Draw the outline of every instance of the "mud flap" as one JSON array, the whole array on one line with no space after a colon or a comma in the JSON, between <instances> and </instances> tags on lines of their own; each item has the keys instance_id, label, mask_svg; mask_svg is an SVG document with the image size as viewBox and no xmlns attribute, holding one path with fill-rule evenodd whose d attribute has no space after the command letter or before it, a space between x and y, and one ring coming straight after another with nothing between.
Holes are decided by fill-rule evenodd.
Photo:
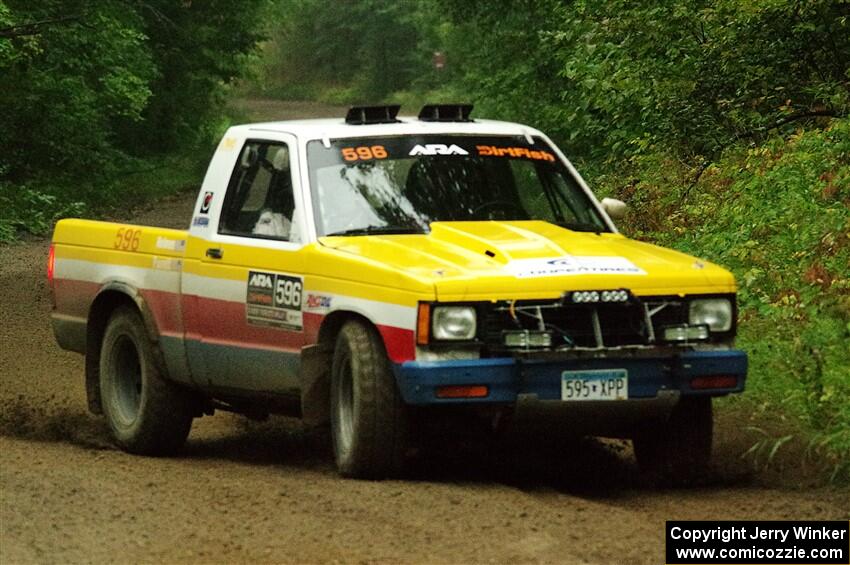
<instances>
[{"instance_id":1,"label":"mud flap","mask_svg":"<svg viewBox=\"0 0 850 565\"><path fill-rule=\"evenodd\" d=\"M327 423L330 417L330 369L332 357L332 350L320 345L313 345L302 348L300 370L302 419L308 425L321 425Z\"/></svg>"},{"instance_id":2,"label":"mud flap","mask_svg":"<svg viewBox=\"0 0 850 565\"><path fill-rule=\"evenodd\" d=\"M93 414L98 415L104 414L101 402L100 387L99 370L100 348L98 343L97 348L97 354L86 354L85 359L85 384L88 410Z\"/></svg>"}]
</instances>

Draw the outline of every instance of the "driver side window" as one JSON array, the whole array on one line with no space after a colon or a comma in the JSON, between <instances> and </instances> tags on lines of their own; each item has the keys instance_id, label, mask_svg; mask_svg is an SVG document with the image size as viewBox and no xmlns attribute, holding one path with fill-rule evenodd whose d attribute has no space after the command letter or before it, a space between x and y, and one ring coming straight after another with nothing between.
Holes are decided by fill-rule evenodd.
<instances>
[{"instance_id":1,"label":"driver side window","mask_svg":"<svg viewBox=\"0 0 850 565\"><path fill-rule=\"evenodd\" d=\"M243 148L232 174L224 201L218 233L230 235L299 242L299 231L294 223L295 205L290 164L289 148L285 143L248 141Z\"/></svg>"}]
</instances>

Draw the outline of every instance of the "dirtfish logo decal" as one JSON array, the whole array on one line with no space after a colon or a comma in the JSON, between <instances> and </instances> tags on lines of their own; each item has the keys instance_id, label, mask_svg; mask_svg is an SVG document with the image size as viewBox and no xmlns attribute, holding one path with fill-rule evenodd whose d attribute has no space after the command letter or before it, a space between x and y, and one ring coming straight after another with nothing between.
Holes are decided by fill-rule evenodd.
<instances>
[{"instance_id":1,"label":"dirtfish logo decal","mask_svg":"<svg viewBox=\"0 0 850 565\"><path fill-rule=\"evenodd\" d=\"M409 156L415 156L424 155L428 156L441 155L468 155L468 152L454 144L449 146L444 144L426 144L424 145L417 145L410 151Z\"/></svg>"}]
</instances>

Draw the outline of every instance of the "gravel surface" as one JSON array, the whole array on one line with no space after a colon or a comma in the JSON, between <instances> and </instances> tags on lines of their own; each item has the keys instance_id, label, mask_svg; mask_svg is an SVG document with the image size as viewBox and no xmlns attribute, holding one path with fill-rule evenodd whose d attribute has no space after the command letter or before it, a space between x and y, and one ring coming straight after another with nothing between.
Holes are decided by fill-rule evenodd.
<instances>
[{"instance_id":1,"label":"gravel surface","mask_svg":"<svg viewBox=\"0 0 850 565\"><path fill-rule=\"evenodd\" d=\"M850 519L850 493L830 488L800 488L806 477L756 474L740 456L753 440L741 432L747 416L732 409L720 411L717 424L717 454L711 480L701 487L684 490L656 490L641 483L627 444L592 440L574 441L558 435L557 420L522 426L496 445L484 446L455 442L422 457L416 470L404 481L365 482L339 479L335 474L326 430L306 430L298 421L280 417L258 424L227 413L196 420L185 451L174 458L144 458L114 450L102 420L87 413L84 398L82 357L57 348L49 326L50 301L44 274L48 240L34 240L0 249L0 563L115 562L223 563L262 562L466 563L470 562L663 563L665 519ZM187 224L195 194L168 199L135 215L132 221L181 228Z\"/></svg>"}]
</instances>

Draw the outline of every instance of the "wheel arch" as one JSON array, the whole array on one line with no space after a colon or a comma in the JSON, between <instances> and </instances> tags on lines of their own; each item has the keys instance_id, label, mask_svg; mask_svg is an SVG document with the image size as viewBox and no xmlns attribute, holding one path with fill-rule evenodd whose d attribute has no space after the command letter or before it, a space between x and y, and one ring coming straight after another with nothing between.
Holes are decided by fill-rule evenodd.
<instances>
[{"instance_id":1,"label":"wheel arch","mask_svg":"<svg viewBox=\"0 0 850 565\"><path fill-rule=\"evenodd\" d=\"M330 368L334 349L339 332L345 323L352 320L356 320L373 329L380 338L380 334L375 323L362 313L351 310L340 309L329 313L321 323L315 344L302 348L302 356L300 369L302 417L307 424L318 425L327 423L330 418Z\"/></svg>"},{"instance_id":2,"label":"wheel arch","mask_svg":"<svg viewBox=\"0 0 850 565\"><path fill-rule=\"evenodd\" d=\"M88 409L93 413L102 415L102 409L99 384L100 370L101 344L107 324L113 312L120 307L125 306L132 308L141 316L148 335L152 342L156 343L158 336L158 330L152 314L138 290L125 283L116 281L105 284L100 290L93 301L88 314L86 329L85 382Z\"/></svg>"}]
</instances>

